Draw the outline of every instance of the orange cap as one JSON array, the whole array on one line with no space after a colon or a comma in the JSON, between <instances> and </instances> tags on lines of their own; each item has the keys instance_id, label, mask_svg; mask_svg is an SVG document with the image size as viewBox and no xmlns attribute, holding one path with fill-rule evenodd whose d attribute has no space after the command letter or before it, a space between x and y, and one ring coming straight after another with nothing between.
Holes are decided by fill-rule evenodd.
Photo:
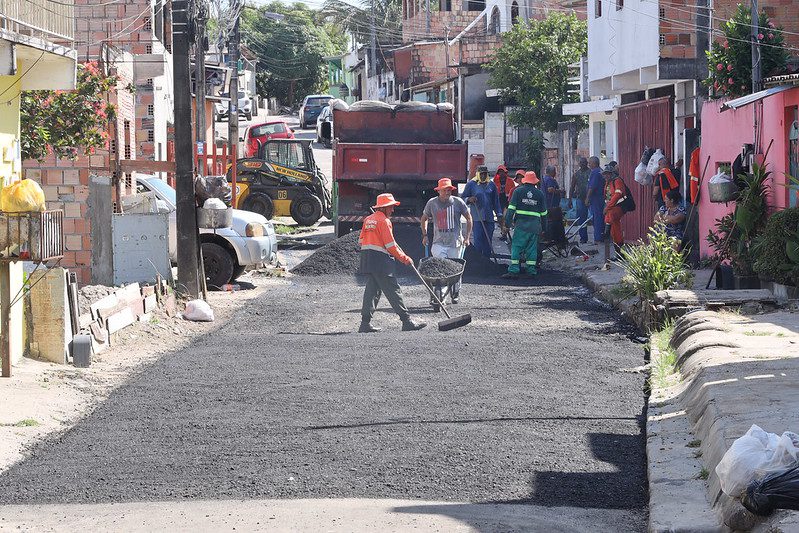
<instances>
[{"instance_id":1,"label":"orange cap","mask_svg":"<svg viewBox=\"0 0 799 533\"><path fill-rule=\"evenodd\" d=\"M456 187L452 185L452 182L450 178L442 178L438 180L438 185L434 190L438 191L444 189L449 189L454 190L457 188Z\"/></svg>"},{"instance_id":2,"label":"orange cap","mask_svg":"<svg viewBox=\"0 0 799 533\"><path fill-rule=\"evenodd\" d=\"M393 206L399 206L400 202L395 200L393 194L389 193L385 193L378 195L376 205L371 207L375 209L388 207Z\"/></svg>"},{"instance_id":3,"label":"orange cap","mask_svg":"<svg viewBox=\"0 0 799 533\"><path fill-rule=\"evenodd\" d=\"M522 183L526 184L530 184L534 185L539 183L539 179L534 171L527 171L522 179Z\"/></svg>"}]
</instances>

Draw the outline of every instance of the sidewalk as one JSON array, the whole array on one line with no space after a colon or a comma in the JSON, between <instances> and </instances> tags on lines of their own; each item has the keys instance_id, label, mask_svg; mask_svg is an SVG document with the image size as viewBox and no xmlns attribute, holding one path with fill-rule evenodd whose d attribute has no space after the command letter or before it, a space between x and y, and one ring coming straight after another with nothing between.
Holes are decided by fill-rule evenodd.
<instances>
[{"instance_id":1,"label":"sidewalk","mask_svg":"<svg viewBox=\"0 0 799 533\"><path fill-rule=\"evenodd\" d=\"M787 430L799 431L799 388L795 385L799 371L799 312L787 310L747 316L731 311L695 311L675 321L671 344L677 355L678 373L660 386L653 384L647 412L647 450L650 493L649 531L696 532L748 530L761 532L799 531L799 512L780 511L767 518L754 516L721 491L715 468L731 444L755 423L768 432L780 434ZM585 283L602 299L628 314L633 311L634 298L623 299L619 291L613 291L623 278L623 271L615 266L606 271L596 270L602 262L595 259L583 265L567 265L580 273ZM710 271L698 271L694 286L704 288ZM660 357L652 341L651 361Z\"/></svg>"}]
</instances>

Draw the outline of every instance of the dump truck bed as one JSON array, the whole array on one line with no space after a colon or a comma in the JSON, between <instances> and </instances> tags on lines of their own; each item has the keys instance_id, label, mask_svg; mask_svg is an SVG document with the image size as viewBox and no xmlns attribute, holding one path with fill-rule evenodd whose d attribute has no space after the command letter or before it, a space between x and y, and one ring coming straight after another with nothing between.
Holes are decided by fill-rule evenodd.
<instances>
[{"instance_id":1,"label":"dump truck bed","mask_svg":"<svg viewBox=\"0 0 799 533\"><path fill-rule=\"evenodd\" d=\"M334 164L333 173L335 181L379 181L383 182L406 181L435 181L442 177L450 177L455 182L464 182L467 170L467 144L418 144L384 143L350 143L334 142Z\"/></svg>"}]
</instances>

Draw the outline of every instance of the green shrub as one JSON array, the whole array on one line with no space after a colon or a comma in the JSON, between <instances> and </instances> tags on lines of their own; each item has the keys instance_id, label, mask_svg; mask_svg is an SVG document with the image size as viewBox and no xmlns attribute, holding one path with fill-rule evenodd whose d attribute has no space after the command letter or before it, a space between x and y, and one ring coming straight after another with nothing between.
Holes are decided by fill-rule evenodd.
<instances>
[{"instance_id":1,"label":"green shrub","mask_svg":"<svg viewBox=\"0 0 799 533\"><path fill-rule=\"evenodd\" d=\"M634 289L637 294L644 299L652 301L656 292L673 288L690 285L694 275L688 268L684 260L684 253L676 250L674 246L675 241L666 235L661 226L657 225L650 230L648 242L623 248L620 252L618 263L626 271L625 282Z\"/></svg>"},{"instance_id":2,"label":"green shrub","mask_svg":"<svg viewBox=\"0 0 799 533\"><path fill-rule=\"evenodd\" d=\"M754 271L761 276L785 284L799 285L799 275L796 268L792 268L792 262L788 255L787 244L793 240L799 226L799 208L787 208L773 214L768 220L762 233L758 236L754 248L756 258L753 265Z\"/></svg>"}]
</instances>

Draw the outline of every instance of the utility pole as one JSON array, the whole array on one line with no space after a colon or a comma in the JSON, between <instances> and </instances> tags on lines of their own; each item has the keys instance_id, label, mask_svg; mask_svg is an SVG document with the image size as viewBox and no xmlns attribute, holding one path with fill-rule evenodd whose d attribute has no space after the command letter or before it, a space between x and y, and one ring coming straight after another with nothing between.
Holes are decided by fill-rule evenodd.
<instances>
[{"instance_id":1,"label":"utility pole","mask_svg":"<svg viewBox=\"0 0 799 533\"><path fill-rule=\"evenodd\" d=\"M760 32L759 27L759 23L758 4L757 0L752 0L751 9L751 34L752 44L751 51L752 73L752 93L758 92L760 90L761 80L761 65L760 50L758 42L758 36Z\"/></svg>"},{"instance_id":2,"label":"utility pole","mask_svg":"<svg viewBox=\"0 0 799 533\"><path fill-rule=\"evenodd\" d=\"M190 298L195 298L199 295L198 246L194 184L194 163L192 145L191 102L189 49L190 48L189 5L188 0L172 0L173 34L174 125L175 131L176 189L177 212L176 217L178 273L178 289Z\"/></svg>"},{"instance_id":3,"label":"utility pole","mask_svg":"<svg viewBox=\"0 0 799 533\"><path fill-rule=\"evenodd\" d=\"M238 94L239 90L238 77L239 43L240 38L239 29L240 16L239 3L242 0L233 0L235 6L233 10L235 18L232 32L228 44L228 57L232 70L229 91L230 98L228 116L228 144L231 161L232 187L233 185L232 198L233 207L237 207L237 198L236 189L238 146L239 135L238 112L239 103Z\"/></svg>"},{"instance_id":4,"label":"utility pole","mask_svg":"<svg viewBox=\"0 0 799 533\"><path fill-rule=\"evenodd\" d=\"M370 65L368 70L371 70L371 75L376 75L377 71L376 58L376 40L375 17L375 0L371 0L370 29L370 55L369 59ZM361 99L364 99L365 95L361 95Z\"/></svg>"},{"instance_id":5,"label":"utility pole","mask_svg":"<svg viewBox=\"0 0 799 533\"><path fill-rule=\"evenodd\" d=\"M206 35L207 9L204 2L200 2L198 6L197 17L197 31L195 49L195 62L196 68L195 79L196 133L197 151L198 155L207 155L206 136L206 99L205 88L206 84L205 69ZM200 174L204 175L206 166L204 162L199 170Z\"/></svg>"}]
</instances>

